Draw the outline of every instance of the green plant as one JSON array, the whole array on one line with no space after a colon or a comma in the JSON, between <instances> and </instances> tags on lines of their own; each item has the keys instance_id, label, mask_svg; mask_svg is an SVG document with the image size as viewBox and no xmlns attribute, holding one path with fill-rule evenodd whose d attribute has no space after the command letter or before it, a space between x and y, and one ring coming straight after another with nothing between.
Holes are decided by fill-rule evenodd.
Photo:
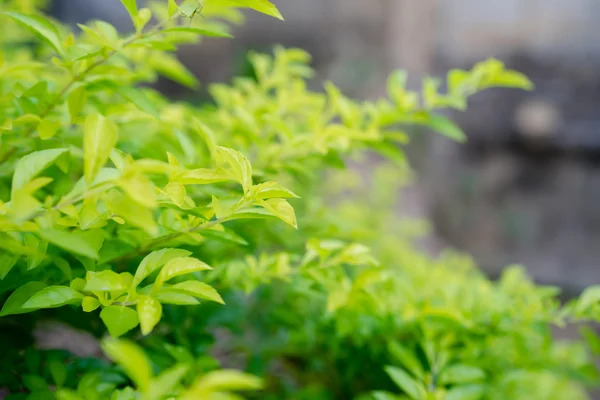
<instances>
[{"instance_id":1,"label":"green plant","mask_svg":"<svg viewBox=\"0 0 600 400\"><path fill-rule=\"evenodd\" d=\"M416 250L410 241L425 228L421 221L399 220L393 211L398 187L407 179L408 168L400 146L410 140L412 126L424 126L460 142L466 138L459 128L437 111L444 108L465 109L468 96L493 86L531 88L528 79L492 58L469 71L453 70L447 75L447 93L439 92L440 81L426 78L421 94L407 90L403 72L394 73L388 83L389 99L358 103L343 96L333 84L327 84L324 93L308 92L305 81L313 74L305 51L276 49L274 56L251 54L254 78L237 78L232 85L213 85L210 90L215 103L198 106L170 101L141 83L153 82L161 75L192 88L198 83L173 54L179 44L194 42L204 36L227 37L227 23L240 21L239 6L280 18L278 10L267 0L160 1L139 10L134 0L121 0L131 15L134 33L123 36L107 23L96 21L81 26L78 35L42 15L32 2L4 1L0 5L2 25L0 72L0 322L7 349L0 379L12 397L74 399L234 399L236 390L263 398L345 399L355 397L431 399L586 398L582 387L598 378L586 346L598 351L598 339L586 330L587 342L565 343L551 339L553 323L598 318L600 291L591 287L580 299L561 307L555 289L535 286L519 268L509 268L498 284L487 280L466 257L451 252L434 259ZM64 351L35 351L31 334L39 319L66 321L97 336L112 364L96 357L79 357ZM373 150L388 159L368 183L346 166L347 160L360 159Z\"/></svg>"}]
</instances>

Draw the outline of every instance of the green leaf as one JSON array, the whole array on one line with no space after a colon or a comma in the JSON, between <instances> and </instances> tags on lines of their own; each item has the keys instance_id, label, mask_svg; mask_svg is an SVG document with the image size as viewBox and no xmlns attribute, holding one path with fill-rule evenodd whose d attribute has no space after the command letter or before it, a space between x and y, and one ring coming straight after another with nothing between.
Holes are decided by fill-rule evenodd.
<instances>
[{"instance_id":1,"label":"green leaf","mask_svg":"<svg viewBox=\"0 0 600 400\"><path fill-rule=\"evenodd\" d=\"M133 22L135 22L136 16L137 18L138 10L136 0L120 0L123 5L126 9L130 16Z\"/></svg>"},{"instance_id":2,"label":"green leaf","mask_svg":"<svg viewBox=\"0 0 600 400\"><path fill-rule=\"evenodd\" d=\"M593 306L600 303L600 285L594 285L596 286L591 286L585 289L577 301L575 310L578 312L584 312Z\"/></svg>"},{"instance_id":3,"label":"green leaf","mask_svg":"<svg viewBox=\"0 0 600 400\"><path fill-rule=\"evenodd\" d=\"M58 149L51 149L34 152L25 156L18 161L15 167L12 184L12 194L14 195L17 190L22 188L34 178L56 161L59 157L68 152L68 149L64 148Z\"/></svg>"},{"instance_id":4,"label":"green leaf","mask_svg":"<svg viewBox=\"0 0 600 400\"><path fill-rule=\"evenodd\" d=\"M401 389L413 400L425 400L425 391L421 384L418 383L418 382L402 369L391 366L386 366L385 369L386 372L390 377L398 386Z\"/></svg>"},{"instance_id":5,"label":"green leaf","mask_svg":"<svg viewBox=\"0 0 600 400\"><path fill-rule=\"evenodd\" d=\"M155 106L152 102L146 95L144 90L137 88L116 84L113 84L113 82L102 85L109 88L134 104L138 109L151 115L157 118L160 116Z\"/></svg>"},{"instance_id":6,"label":"green leaf","mask_svg":"<svg viewBox=\"0 0 600 400\"><path fill-rule=\"evenodd\" d=\"M270 1L266 0L211 0L210 4L227 7L232 7L249 8L261 13L283 20L283 17L277 8Z\"/></svg>"},{"instance_id":7,"label":"green leaf","mask_svg":"<svg viewBox=\"0 0 600 400\"><path fill-rule=\"evenodd\" d=\"M82 304L82 308L84 312L91 312L95 310L100 307L100 303L98 299L97 299L93 297L87 296L83 299Z\"/></svg>"},{"instance_id":8,"label":"green leaf","mask_svg":"<svg viewBox=\"0 0 600 400\"><path fill-rule=\"evenodd\" d=\"M219 146L216 149L216 158L219 163L223 165L229 165L230 171L232 178L239 182L242 186L245 192L249 191L252 186L252 168L250 163L246 157L241 153L235 150Z\"/></svg>"},{"instance_id":9,"label":"green leaf","mask_svg":"<svg viewBox=\"0 0 600 400\"><path fill-rule=\"evenodd\" d=\"M187 400L211 397L210 394L230 391L243 391L258 390L263 387L262 380L252 375L242 372L234 370L218 370L207 373L196 381L190 390L183 395L182 399Z\"/></svg>"},{"instance_id":10,"label":"green leaf","mask_svg":"<svg viewBox=\"0 0 600 400\"><path fill-rule=\"evenodd\" d=\"M205 283L198 281L192 281L190 280L172 285L164 290L174 290L178 292L199 298L215 302L222 304L225 304L222 298L215 289L211 286Z\"/></svg>"},{"instance_id":11,"label":"green leaf","mask_svg":"<svg viewBox=\"0 0 600 400\"><path fill-rule=\"evenodd\" d=\"M196 305L201 303L194 297L180 292L172 291L166 289L162 289L153 296L162 304L187 305Z\"/></svg>"},{"instance_id":12,"label":"green leaf","mask_svg":"<svg viewBox=\"0 0 600 400\"><path fill-rule=\"evenodd\" d=\"M253 186L252 189L253 196L257 196L255 198L261 199L282 198L297 198L299 197L290 190L284 187L277 182L269 181Z\"/></svg>"},{"instance_id":13,"label":"green leaf","mask_svg":"<svg viewBox=\"0 0 600 400\"><path fill-rule=\"evenodd\" d=\"M71 119L73 119L79 116L85 106L87 99L87 93L84 86L79 86L71 91L67 99L68 108L70 113Z\"/></svg>"},{"instance_id":14,"label":"green leaf","mask_svg":"<svg viewBox=\"0 0 600 400\"><path fill-rule=\"evenodd\" d=\"M175 27L173 28L168 28L158 32L161 33L189 33L204 36L211 37L232 38L232 35L226 32L216 31L199 28L191 27Z\"/></svg>"},{"instance_id":15,"label":"green leaf","mask_svg":"<svg viewBox=\"0 0 600 400\"><path fill-rule=\"evenodd\" d=\"M48 363L47 367L51 375L56 386L61 387L65 382L67 378L68 373L65 365L63 362L56 359L51 359Z\"/></svg>"},{"instance_id":16,"label":"green leaf","mask_svg":"<svg viewBox=\"0 0 600 400\"><path fill-rule=\"evenodd\" d=\"M403 400L406 398L404 397L396 396L396 395L389 393L381 391L377 391L372 393L374 400Z\"/></svg>"},{"instance_id":17,"label":"green leaf","mask_svg":"<svg viewBox=\"0 0 600 400\"><path fill-rule=\"evenodd\" d=\"M17 255L2 253L0 253L0 280L3 280L13 268L16 264L19 258Z\"/></svg>"},{"instance_id":18,"label":"green leaf","mask_svg":"<svg viewBox=\"0 0 600 400\"><path fill-rule=\"evenodd\" d=\"M152 378L152 369L150 361L141 348L131 341L123 340L107 339L102 342L102 347L106 355L117 364L122 367L126 374L135 384L138 389L145 392L149 389Z\"/></svg>"},{"instance_id":19,"label":"green leaf","mask_svg":"<svg viewBox=\"0 0 600 400\"><path fill-rule=\"evenodd\" d=\"M149 296L139 296L137 304L137 311L141 329L143 335L147 335L151 333L154 328L160 320L162 315L162 307L159 301Z\"/></svg>"},{"instance_id":20,"label":"green leaf","mask_svg":"<svg viewBox=\"0 0 600 400\"><path fill-rule=\"evenodd\" d=\"M108 208L115 215L122 218L129 223L144 230L151 236L156 236L159 232L159 230L151 210L140 205L121 193L113 189L108 195L105 200Z\"/></svg>"},{"instance_id":21,"label":"green leaf","mask_svg":"<svg viewBox=\"0 0 600 400\"><path fill-rule=\"evenodd\" d=\"M75 254L87 257L96 260L100 259L99 258L98 252L90 242L80 235L65 231L61 231L53 229L48 230L43 230L36 232L37 235L48 242Z\"/></svg>"},{"instance_id":22,"label":"green leaf","mask_svg":"<svg viewBox=\"0 0 600 400\"><path fill-rule=\"evenodd\" d=\"M198 82L196 78L176 57L163 52L161 52L160 57L154 57L148 61L160 74L184 86L191 88L197 88Z\"/></svg>"},{"instance_id":23,"label":"green leaf","mask_svg":"<svg viewBox=\"0 0 600 400\"><path fill-rule=\"evenodd\" d=\"M429 117L428 126L437 132L449 138L458 142L462 143L466 142L467 138L463 131L453 122L449 119L445 117L439 115L435 115L431 114Z\"/></svg>"},{"instance_id":24,"label":"green leaf","mask_svg":"<svg viewBox=\"0 0 600 400\"><path fill-rule=\"evenodd\" d=\"M156 208L156 194L153 182L143 174L138 172L125 173L119 180L120 187L129 197L137 203L147 208Z\"/></svg>"},{"instance_id":25,"label":"green leaf","mask_svg":"<svg viewBox=\"0 0 600 400\"><path fill-rule=\"evenodd\" d=\"M461 384L484 380L486 376L484 371L479 368L471 366L459 364L455 364L447 367L443 369L439 376L439 382L445 385L450 384Z\"/></svg>"},{"instance_id":26,"label":"green leaf","mask_svg":"<svg viewBox=\"0 0 600 400\"><path fill-rule=\"evenodd\" d=\"M104 323L112 337L117 337L121 336L137 326L139 323L137 312L129 307L121 306L108 306L103 309L100 314L100 317Z\"/></svg>"},{"instance_id":27,"label":"green leaf","mask_svg":"<svg viewBox=\"0 0 600 400\"><path fill-rule=\"evenodd\" d=\"M40 240L32 234L25 234L23 239L25 244L27 247L35 249L35 253L28 255L27 260L28 260L27 271L31 270L39 266L46 257L48 242Z\"/></svg>"},{"instance_id":28,"label":"green leaf","mask_svg":"<svg viewBox=\"0 0 600 400\"><path fill-rule=\"evenodd\" d=\"M173 17L174 15L178 13L178 6L175 0L168 0L168 13L169 17Z\"/></svg>"},{"instance_id":29,"label":"green leaf","mask_svg":"<svg viewBox=\"0 0 600 400\"><path fill-rule=\"evenodd\" d=\"M38 133L41 139L44 140L52 138L56 133L62 124L58 121L47 119L43 119L40 123L37 128Z\"/></svg>"},{"instance_id":30,"label":"green leaf","mask_svg":"<svg viewBox=\"0 0 600 400\"><path fill-rule=\"evenodd\" d=\"M67 286L49 286L36 293L27 301L23 304L22 308L34 310L49 308L55 308L70 304L75 304L81 302L84 297L81 293Z\"/></svg>"},{"instance_id":31,"label":"green leaf","mask_svg":"<svg viewBox=\"0 0 600 400\"><path fill-rule=\"evenodd\" d=\"M153 380L147 392L144 397L145 400L158 400L164 398L173 392L190 369L188 365L177 365L166 370Z\"/></svg>"},{"instance_id":32,"label":"green leaf","mask_svg":"<svg viewBox=\"0 0 600 400\"><path fill-rule=\"evenodd\" d=\"M43 282L33 282L28 282L14 291L8 298L0 311L0 316L4 316L16 314L21 314L30 312L35 310L28 309L26 310L22 308L23 304L27 302L32 296L48 286Z\"/></svg>"},{"instance_id":33,"label":"green leaf","mask_svg":"<svg viewBox=\"0 0 600 400\"><path fill-rule=\"evenodd\" d=\"M248 242L243 238L232 231L223 227L223 230L211 229L207 229L202 231L202 235L203 237L222 241L228 243L233 243L238 244L243 246L247 246Z\"/></svg>"},{"instance_id":34,"label":"green leaf","mask_svg":"<svg viewBox=\"0 0 600 400\"><path fill-rule=\"evenodd\" d=\"M153 290L157 290L161 287L163 283L175 277L199 271L211 270L212 268L203 262L197 259L189 257L181 257L170 260L161 270L154 284Z\"/></svg>"},{"instance_id":35,"label":"green leaf","mask_svg":"<svg viewBox=\"0 0 600 400\"><path fill-rule=\"evenodd\" d=\"M64 51L59 33L56 27L47 19L36 15L29 15L16 12L5 12L4 14L8 16L14 20L27 28L35 34L39 38L51 45L59 54L63 55Z\"/></svg>"},{"instance_id":36,"label":"green leaf","mask_svg":"<svg viewBox=\"0 0 600 400\"><path fill-rule=\"evenodd\" d=\"M104 166L108 160L111 152L117 142L118 132L118 128L116 124L107 118L98 113L88 115L84 125L84 173L87 183L90 184L98 173Z\"/></svg>"},{"instance_id":37,"label":"green leaf","mask_svg":"<svg viewBox=\"0 0 600 400\"><path fill-rule=\"evenodd\" d=\"M205 184L209 184L227 181L231 179L227 174L222 171L217 171L209 169L196 169L173 174L173 180L182 184L186 185Z\"/></svg>"},{"instance_id":38,"label":"green leaf","mask_svg":"<svg viewBox=\"0 0 600 400\"><path fill-rule=\"evenodd\" d=\"M482 385L465 385L452 388L448 391L444 400L479 400L483 398L486 393L486 388Z\"/></svg>"},{"instance_id":39,"label":"green leaf","mask_svg":"<svg viewBox=\"0 0 600 400\"><path fill-rule=\"evenodd\" d=\"M153 272L172 260L177 258L186 257L192 254L191 252L182 249L166 248L151 253L146 256L139 265L136 271L132 284L132 288L136 287L147 277Z\"/></svg>"},{"instance_id":40,"label":"green leaf","mask_svg":"<svg viewBox=\"0 0 600 400\"><path fill-rule=\"evenodd\" d=\"M293 208L286 200L282 199L270 199L265 201L260 201L257 203L263 206L267 210L271 212L272 214L297 229L297 223L295 213Z\"/></svg>"},{"instance_id":41,"label":"green leaf","mask_svg":"<svg viewBox=\"0 0 600 400\"><path fill-rule=\"evenodd\" d=\"M395 359L417 378L422 379L424 378L424 372L422 364L417 357L413 352L407 349L396 342L390 342L388 346L388 350Z\"/></svg>"},{"instance_id":42,"label":"green leaf","mask_svg":"<svg viewBox=\"0 0 600 400\"><path fill-rule=\"evenodd\" d=\"M89 271L86 275L86 284L84 288L85 291L90 292L115 291L126 290L127 288L126 282L124 282L123 277L117 273L111 270L106 270L98 272Z\"/></svg>"}]
</instances>

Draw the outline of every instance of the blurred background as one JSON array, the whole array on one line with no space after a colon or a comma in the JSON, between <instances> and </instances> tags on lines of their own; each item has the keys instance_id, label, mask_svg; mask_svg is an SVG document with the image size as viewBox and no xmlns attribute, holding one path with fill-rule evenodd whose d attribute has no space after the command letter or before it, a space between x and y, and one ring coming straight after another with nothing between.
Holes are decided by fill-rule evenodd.
<instances>
[{"instance_id":1,"label":"blurred background","mask_svg":"<svg viewBox=\"0 0 600 400\"><path fill-rule=\"evenodd\" d=\"M351 97L369 99L385 95L385 79L394 68L408 69L415 87L424 74L443 76L449 68L469 68L474 63L493 56L528 75L536 85L535 91L529 93L512 90L493 90L473 97L468 112L454 116L469 136L468 145L457 145L435 135L423 135L410 147L410 156L420 182L408 190L399 212L426 217L433 223L434 233L424 244L433 252L447 245L470 252L482 267L494 277L507 264L525 264L538 282L561 286L569 293L579 292L583 287L600 283L600 26L600 0L273 0L286 19L285 23L250 12L246 24L236 29L236 40L206 40L201 46L183 48L180 57L204 84L227 80L236 73L244 73L247 50L269 51L277 44L302 48L312 53L318 73L315 82L317 88L324 79L332 80ZM73 23L95 18L105 19L126 30L131 22L118 0L53 0L53 13L58 19ZM191 96L173 83L163 82L160 89L173 96Z\"/></svg>"}]
</instances>

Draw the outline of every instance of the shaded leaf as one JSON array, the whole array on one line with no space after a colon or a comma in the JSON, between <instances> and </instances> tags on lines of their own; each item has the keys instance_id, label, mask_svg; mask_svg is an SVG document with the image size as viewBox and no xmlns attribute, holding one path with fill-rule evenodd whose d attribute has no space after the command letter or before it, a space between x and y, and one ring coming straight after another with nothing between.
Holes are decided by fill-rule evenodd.
<instances>
[{"instance_id":1,"label":"shaded leaf","mask_svg":"<svg viewBox=\"0 0 600 400\"><path fill-rule=\"evenodd\" d=\"M0 316L4 316L16 314L21 314L30 312L35 310L31 309L26 310L22 308L23 304L29 300L32 296L48 286L42 282L33 282L28 282L14 291L8 298L0 311Z\"/></svg>"}]
</instances>

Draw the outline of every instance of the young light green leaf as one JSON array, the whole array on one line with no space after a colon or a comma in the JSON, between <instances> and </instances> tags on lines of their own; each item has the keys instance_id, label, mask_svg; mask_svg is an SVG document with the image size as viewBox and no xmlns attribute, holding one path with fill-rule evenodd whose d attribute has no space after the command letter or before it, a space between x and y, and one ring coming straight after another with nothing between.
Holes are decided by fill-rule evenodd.
<instances>
[{"instance_id":1,"label":"young light green leaf","mask_svg":"<svg viewBox=\"0 0 600 400\"><path fill-rule=\"evenodd\" d=\"M189 257L181 257L170 260L161 270L154 284L153 290L157 290L161 287L163 283L177 276L188 274L190 273L213 269L203 262L197 259Z\"/></svg>"},{"instance_id":2,"label":"young light green leaf","mask_svg":"<svg viewBox=\"0 0 600 400\"><path fill-rule=\"evenodd\" d=\"M467 138L464 132L453 122L447 118L440 115L435 115L431 114L427 125L437 132L449 138L458 142L462 143L466 142Z\"/></svg>"},{"instance_id":3,"label":"young light green leaf","mask_svg":"<svg viewBox=\"0 0 600 400\"><path fill-rule=\"evenodd\" d=\"M202 169L198 169L181 172L173 175L173 181L175 181L185 185L205 184L209 184L227 181L231 179L224 171L217 171L209 169Z\"/></svg>"},{"instance_id":4,"label":"young light green leaf","mask_svg":"<svg viewBox=\"0 0 600 400\"><path fill-rule=\"evenodd\" d=\"M173 81L190 88L196 88L198 84L197 78L175 57L164 52L163 51L159 57L154 57L148 61L160 74Z\"/></svg>"},{"instance_id":5,"label":"young light green leaf","mask_svg":"<svg viewBox=\"0 0 600 400\"><path fill-rule=\"evenodd\" d=\"M84 312L91 312L95 310L100 307L100 303L98 299L93 297L88 296L83 299L82 304L82 308Z\"/></svg>"},{"instance_id":6,"label":"young light green leaf","mask_svg":"<svg viewBox=\"0 0 600 400\"><path fill-rule=\"evenodd\" d=\"M142 173L136 172L132 172L128 173L125 173L119 180L120 187L129 197L137 203L145 207L150 208L156 207L156 194L154 185L150 179Z\"/></svg>"},{"instance_id":7,"label":"young light green leaf","mask_svg":"<svg viewBox=\"0 0 600 400\"><path fill-rule=\"evenodd\" d=\"M129 307L121 306L108 306L103 309L100 314L100 317L104 323L108 330L110 335L115 338L121 336L137 326L139 323L137 312Z\"/></svg>"},{"instance_id":8,"label":"young light green leaf","mask_svg":"<svg viewBox=\"0 0 600 400\"><path fill-rule=\"evenodd\" d=\"M130 87L121 85L114 83L102 83L105 87L109 88L134 104L138 109L151 115L157 118L159 117L158 111L156 109L154 105L146 95L145 91L139 88Z\"/></svg>"},{"instance_id":9,"label":"young light green leaf","mask_svg":"<svg viewBox=\"0 0 600 400\"><path fill-rule=\"evenodd\" d=\"M29 15L16 12L5 12L4 14L8 16L28 29L36 35L37 37L51 45L60 55L64 55L64 51L61 38L58 30L50 21L43 17L35 15Z\"/></svg>"},{"instance_id":10,"label":"young light green leaf","mask_svg":"<svg viewBox=\"0 0 600 400\"><path fill-rule=\"evenodd\" d=\"M136 287L148 276L153 272L167 263L174 259L188 256L192 254L191 252L182 249L166 248L151 253L146 256L139 265L135 274L132 284L132 288Z\"/></svg>"},{"instance_id":11,"label":"young light green leaf","mask_svg":"<svg viewBox=\"0 0 600 400\"><path fill-rule=\"evenodd\" d=\"M426 397L424 388L407 373L403 369L390 366L385 367L386 372L390 377L411 399L416 400L424 400Z\"/></svg>"},{"instance_id":12,"label":"young light green leaf","mask_svg":"<svg viewBox=\"0 0 600 400\"><path fill-rule=\"evenodd\" d=\"M138 389L145 392L149 389L152 378L152 369L150 361L141 348L133 342L125 340L107 339L102 342L102 348L107 356L116 363L121 366L127 375L135 384Z\"/></svg>"},{"instance_id":13,"label":"young light green leaf","mask_svg":"<svg viewBox=\"0 0 600 400\"><path fill-rule=\"evenodd\" d=\"M49 286L35 294L23 304L22 308L27 309L34 310L48 308L55 308L70 304L75 304L81 302L84 297L84 295L77 291L67 286Z\"/></svg>"},{"instance_id":14,"label":"young light green leaf","mask_svg":"<svg viewBox=\"0 0 600 400\"><path fill-rule=\"evenodd\" d=\"M38 133L41 139L44 140L52 138L57 132L61 125L59 121L48 119L43 119L40 123L37 128Z\"/></svg>"},{"instance_id":15,"label":"young light green leaf","mask_svg":"<svg viewBox=\"0 0 600 400\"><path fill-rule=\"evenodd\" d=\"M128 197L117 191L115 190L109 192L105 200L108 208L114 215L119 217L131 224L144 230L152 236L156 236L159 231L152 212L151 210L140 205L132 201Z\"/></svg>"},{"instance_id":16,"label":"young light green leaf","mask_svg":"<svg viewBox=\"0 0 600 400\"><path fill-rule=\"evenodd\" d=\"M135 18L137 17L138 11L136 0L121 0L121 2L128 12L133 22L134 21L135 23Z\"/></svg>"},{"instance_id":17,"label":"young light green leaf","mask_svg":"<svg viewBox=\"0 0 600 400\"><path fill-rule=\"evenodd\" d=\"M477 367L460 364L455 364L447 367L443 369L439 376L439 382L445 385L452 384L459 384L470 383L484 380L486 376L484 371Z\"/></svg>"},{"instance_id":18,"label":"young light green leaf","mask_svg":"<svg viewBox=\"0 0 600 400\"><path fill-rule=\"evenodd\" d=\"M173 17L174 15L178 13L178 6L175 0L168 0L168 13L169 17Z\"/></svg>"},{"instance_id":19,"label":"young light green leaf","mask_svg":"<svg viewBox=\"0 0 600 400\"><path fill-rule=\"evenodd\" d=\"M58 158L69 151L65 148L61 148L59 149L51 149L34 152L25 156L18 161L16 165L12 183L12 194L14 195L16 191L22 188L34 178L58 159Z\"/></svg>"},{"instance_id":20,"label":"young light green leaf","mask_svg":"<svg viewBox=\"0 0 600 400\"><path fill-rule=\"evenodd\" d=\"M268 199L270 200L256 202L263 206L267 210L271 212L272 214L297 229L297 223L295 213L293 208L286 200L282 199Z\"/></svg>"},{"instance_id":21,"label":"young light green leaf","mask_svg":"<svg viewBox=\"0 0 600 400\"><path fill-rule=\"evenodd\" d=\"M470 385L465 385L454 387L448 391L444 400L479 400L483 398L486 393L486 386L479 384L474 384Z\"/></svg>"},{"instance_id":22,"label":"young light green leaf","mask_svg":"<svg viewBox=\"0 0 600 400\"><path fill-rule=\"evenodd\" d=\"M182 400L189 400L210 397L214 393L218 393L232 391L243 391L258 390L262 388L263 384L262 380L252 375L242 372L234 370L216 370L208 373L201 377L193 384L191 389L182 396Z\"/></svg>"},{"instance_id":23,"label":"young light green leaf","mask_svg":"<svg viewBox=\"0 0 600 400\"><path fill-rule=\"evenodd\" d=\"M228 7L232 7L249 8L261 13L274 17L283 21L283 17L277 8L270 1L266 0L210 0L211 4Z\"/></svg>"},{"instance_id":24,"label":"young light green leaf","mask_svg":"<svg viewBox=\"0 0 600 400\"><path fill-rule=\"evenodd\" d=\"M14 291L8 298L0 311L0 317L10 315L27 313L33 311L33 309L23 309L23 305L34 295L48 286L43 282L32 281L25 284Z\"/></svg>"},{"instance_id":25,"label":"young light green leaf","mask_svg":"<svg viewBox=\"0 0 600 400\"><path fill-rule=\"evenodd\" d=\"M255 198L260 199L283 198L298 198L298 196L288 189L283 186L277 182L269 181L264 183L259 184L252 187L252 194Z\"/></svg>"},{"instance_id":26,"label":"young light green leaf","mask_svg":"<svg viewBox=\"0 0 600 400\"><path fill-rule=\"evenodd\" d=\"M88 116L84 125L84 172L85 178L88 184L92 182L97 174L104 166L108 160L111 152L117 142L118 134L118 127L114 122L98 113L93 113Z\"/></svg>"},{"instance_id":27,"label":"young light green leaf","mask_svg":"<svg viewBox=\"0 0 600 400\"><path fill-rule=\"evenodd\" d=\"M229 167L232 178L239 182L246 193L252 186L252 168L250 163L246 157L241 153L235 150L219 146L216 149L216 154L217 162L223 165L229 165Z\"/></svg>"},{"instance_id":28,"label":"young light green leaf","mask_svg":"<svg viewBox=\"0 0 600 400\"><path fill-rule=\"evenodd\" d=\"M205 283L198 281L194 281L190 280L173 285L164 289L170 291L174 290L181 293L196 297L198 298L215 302L222 304L225 304L222 298L216 290L211 286Z\"/></svg>"},{"instance_id":29,"label":"young light green leaf","mask_svg":"<svg viewBox=\"0 0 600 400\"><path fill-rule=\"evenodd\" d=\"M174 391L188 371L189 371L190 367L186 365L177 365L166 370L153 380L147 392L144 397L145 400L158 400L164 398Z\"/></svg>"},{"instance_id":30,"label":"young light green leaf","mask_svg":"<svg viewBox=\"0 0 600 400\"><path fill-rule=\"evenodd\" d=\"M89 271L86 275L86 283L84 290L88 292L117 291L124 290L127 290L127 285L122 276L111 270L106 270L98 272Z\"/></svg>"},{"instance_id":31,"label":"young light green leaf","mask_svg":"<svg viewBox=\"0 0 600 400\"><path fill-rule=\"evenodd\" d=\"M68 108L70 113L71 119L73 119L79 116L85 106L87 99L87 93L84 86L79 86L72 90L67 99Z\"/></svg>"},{"instance_id":32,"label":"young light green leaf","mask_svg":"<svg viewBox=\"0 0 600 400\"><path fill-rule=\"evenodd\" d=\"M176 27L172 28L168 28L159 32L162 33L189 33L198 35L203 36L211 37L232 38L232 35L226 32L216 31L199 28L193 27Z\"/></svg>"},{"instance_id":33,"label":"young light green leaf","mask_svg":"<svg viewBox=\"0 0 600 400\"><path fill-rule=\"evenodd\" d=\"M162 304L185 305L196 305L201 303L194 297L180 292L173 291L166 289L162 289L153 296Z\"/></svg>"},{"instance_id":34,"label":"young light green leaf","mask_svg":"<svg viewBox=\"0 0 600 400\"><path fill-rule=\"evenodd\" d=\"M593 306L600 303L600 285L595 285L589 287L585 289L577 301L576 304L575 310L580 313L584 312Z\"/></svg>"},{"instance_id":35,"label":"young light green leaf","mask_svg":"<svg viewBox=\"0 0 600 400\"><path fill-rule=\"evenodd\" d=\"M88 242L85 237L66 231L62 231L54 229L50 229L48 230L43 230L36 232L39 237L54 245L79 255L87 257L98 261L99 256L97 251L92 244Z\"/></svg>"},{"instance_id":36,"label":"young light green leaf","mask_svg":"<svg viewBox=\"0 0 600 400\"><path fill-rule=\"evenodd\" d=\"M162 316L162 307L160 302L154 298L147 296L139 296L137 304L137 311L141 329L143 335L147 335L151 333L154 328L158 323Z\"/></svg>"}]
</instances>

